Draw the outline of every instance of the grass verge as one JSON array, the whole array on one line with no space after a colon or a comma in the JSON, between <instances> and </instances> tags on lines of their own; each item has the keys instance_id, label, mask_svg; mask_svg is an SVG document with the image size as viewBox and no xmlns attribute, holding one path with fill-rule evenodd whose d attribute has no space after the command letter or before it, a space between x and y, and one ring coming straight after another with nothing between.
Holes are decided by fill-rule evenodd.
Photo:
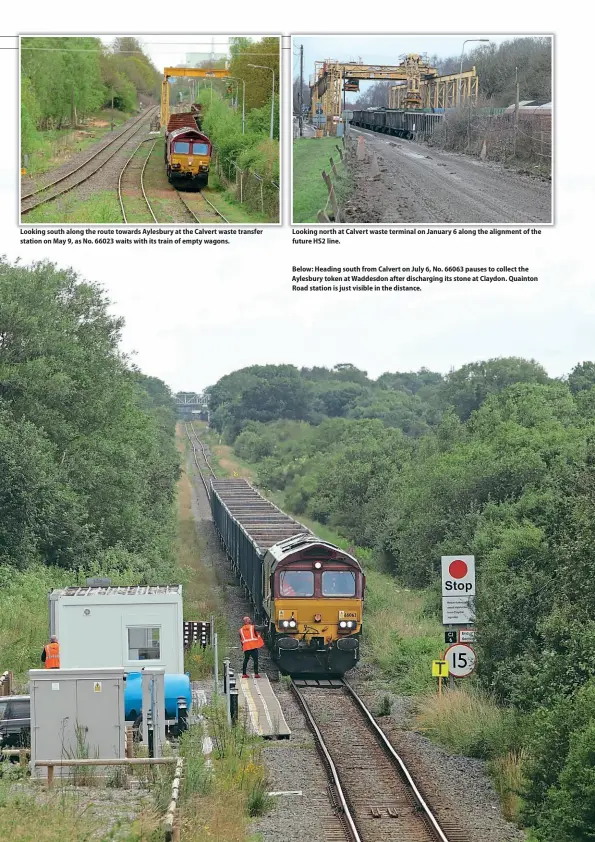
<instances>
[{"instance_id":1,"label":"grass verge","mask_svg":"<svg viewBox=\"0 0 595 842\"><path fill-rule=\"evenodd\" d=\"M265 770L261 761L262 741L250 734L246 722L241 721L234 727L229 728L223 703L219 701L203 710L208 731L212 739L214 749L209 766L202 751L204 732L202 723L191 727L181 740L181 753L185 758L185 772L181 797L182 837L217 842L249 842L254 839L249 830L249 818L264 814L270 806Z\"/></svg>"},{"instance_id":2,"label":"grass verge","mask_svg":"<svg viewBox=\"0 0 595 842\"><path fill-rule=\"evenodd\" d=\"M71 842L88 842L92 840L110 840L114 842L156 842L164 838L160 825L163 813L145 802L134 820L129 817L130 805L120 801L105 812L108 802L104 797L96 797L100 790L95 789L88 793L78 790L68 791L69 784L57 786L50 792L44 792L25 781L25 771L4 762L0 767L0 838L17 842L57 842L62 839Z\"/></svg>"},{"instance_id":3,"label":"grass verge","mask_svg":"<svg viewBox=\"0 0 595 842\"><path fill-rule=\"evenodd\" d=\"M122 214L116 190L103 190L83 199L78 197L74 193L67 193L55 200L42 205L24 216L22 221L26 224L55 223L122 224Z\"/></svg>"},{"instance_id":4,"label":"grass verge","mask_svg":"<svg viewBox=\"0 0 595 842\"><path fill-rule=\"evenodd\" d=\"M340 173L342 169L337 148L341 143L340 139L333 137L324 138L298 138L293 143L293 223L297 224L313 222L317 222L317 212L325 207L328 197L328 191L326 185L321 176L322 171L330 172L330 156L335 161Z\"/></svg>"},{"instance_id":5,"label":"grass verge","mask_svg":"<svg viewBox=\"0 0 595 842\"><path fill-rule=\"evenodd\" d=\"M498 706L490 696L473 685L466 685L466 688L455 688L439 695L435 693L425 694L418 699L416 720L419 730L437 743L458 753L466 756L487 759L502 755L514 742L515 717L512 711Z\"/></svg>"},{"instance_id":6,"label":"grass verge","mask_svg":"<svg viewBox=\"0 0 595 842\"><path fill-rule=\"evenodd\" d=\"M236 199L234 188L226 186L213 168L209 174L209 187L203 191L205 195L225 217L229 223L259 224L277 222L280 220L271 220L265 214L250 210Z\"/></svg>"},{"instance_id":7,"label":"grass verge","mask_svg":"<svg viewBox=\"0 0 595 842\"><path fill-rule=\"evenodd\" d=\"M218 638L219 652L226 651L229 643L227 622L220 594L215 570L206 560L206 537L202 533L194 515L192 502L193 490L189 475L184 470L178 484L178 533L176 551L178 564L183 574L184 584L184 614L186 620L207 620L213 616ZM185 669L189 672L192 680L206 678L213 674L214 654L210 646L203 650L200 646L194 646L186 654ZM187 454L188 441L181 425L177 425L177 448L182 455Z\"/></svg>"}]
</instances>

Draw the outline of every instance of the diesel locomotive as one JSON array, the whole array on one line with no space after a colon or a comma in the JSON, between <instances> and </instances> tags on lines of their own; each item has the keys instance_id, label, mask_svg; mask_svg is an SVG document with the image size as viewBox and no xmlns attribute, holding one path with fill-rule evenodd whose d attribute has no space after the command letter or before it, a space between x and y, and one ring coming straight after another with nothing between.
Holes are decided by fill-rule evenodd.
<instances>
[{"instance_id":1,"label":"diesel locomotive","mask_svg":"<svg viewBox=\"0 0 595 842\"><path fill-rule=\"evenodd\" d=\"M211 505L215 527L234 571L246 589L253 606L256 622L266 626L265 638L274 659L283 673L340 676L355 666L359 658L365 578L361 566L355 557L331 543L318 538L311 531L260 495L246 480L212 478L211 483Z\"/></svg>"},{"instance_id":2,"label":"diesel locomotive","mask_svg":"<svg viewBox=\"0 0 595 842\"><path fill-rule=\"evenodd\" d=\"M207 186L212 152L212 146L210 140L201 130L201 115L200 110L192 110L188 112L171 113L165 135L165 160L167 176L170 183L178 183L182 182L189 186L199 189Z\"/></svg>"}]
</instances>

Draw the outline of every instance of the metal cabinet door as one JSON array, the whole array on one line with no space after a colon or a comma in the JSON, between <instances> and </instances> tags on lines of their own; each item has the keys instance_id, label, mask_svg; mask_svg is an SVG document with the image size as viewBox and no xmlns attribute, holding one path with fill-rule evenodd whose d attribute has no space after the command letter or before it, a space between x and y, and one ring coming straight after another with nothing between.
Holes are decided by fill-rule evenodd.
<instances>
[{"instance_id":1,"label":"metal cabinet door","mask_svg":"<svg viewBox=\"0 0 595 842\"><path fill-rule=\"evenodd\" d=\"M123 682L111 677L107 679L84 678L76 680L78 723L85 728L85 739L89 757L111 758L124 756L124 737Z\"/></svg>"},{"instance_id":2,"label":"metal cabinet door","mask_svg":"<svg viewBox=\"0 0 595 842\"><path fill-rule=\"evenodd\" d=\"M77 756L76 725L77 710L75 682L62 680L31 680L31 732L32 760L51 760ZM47 776L47 768L41 768L35 773L41 776Z\"/></svg>"}]
</instances>

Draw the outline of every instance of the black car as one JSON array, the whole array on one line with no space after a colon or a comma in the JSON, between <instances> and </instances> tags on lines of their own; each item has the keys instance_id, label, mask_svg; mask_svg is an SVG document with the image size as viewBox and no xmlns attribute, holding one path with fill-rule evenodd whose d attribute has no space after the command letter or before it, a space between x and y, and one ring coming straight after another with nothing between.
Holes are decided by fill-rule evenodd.
<instances>
[{"instance_id":1,"label":"black car","mask_svg":"<svg viewBox=\"0 0 595 842\"><path fill-rule=\"evenodd\" d=\"M18 748L30 746L30 732L31 728L30 715L30 697L26 695L15 695L11 696L0 696L0 748Z\"/></svg>"}]
</instances>

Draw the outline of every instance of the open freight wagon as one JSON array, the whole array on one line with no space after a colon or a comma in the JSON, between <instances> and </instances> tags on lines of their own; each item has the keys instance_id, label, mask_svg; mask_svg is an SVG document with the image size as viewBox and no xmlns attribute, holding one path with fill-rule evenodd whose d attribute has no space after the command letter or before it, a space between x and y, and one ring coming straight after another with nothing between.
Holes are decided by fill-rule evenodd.
<instances>
[{"instance_id":1,"label":"open freight wagon","mask_svg":"<svg viewBox=\"0 0 595 842\"><path fill-rule=\"evenodd\" d=\"M340 675L353 667L358 661L365 579L358 561L342 549L313 535L307 528L260 495L246 480L211 479L211 504L215 526L234 570L247 590L255 611L255 618L267 627L267 641L272 654L282 670L289 673Z\"/></svg>"}]
</instances>

